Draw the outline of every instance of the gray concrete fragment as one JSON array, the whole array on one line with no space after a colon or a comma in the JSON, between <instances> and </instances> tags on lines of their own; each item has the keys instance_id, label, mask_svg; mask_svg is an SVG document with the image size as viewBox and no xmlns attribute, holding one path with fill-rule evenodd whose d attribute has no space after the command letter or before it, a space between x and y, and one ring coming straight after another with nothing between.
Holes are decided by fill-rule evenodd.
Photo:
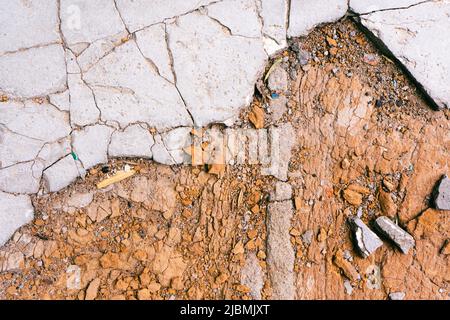
<instances>
[{"instance_id":1,"label":"gray concrete fragment","mask_svg":"<svg viewBox=\"0 0 450 320\"><path fill-rule=\"evenodd\" d=\"M273 201L283 201L288 200L292 198L292 186L288 183L287 183L279 181L275 183L275 189L270 196L270 200Z\"/></svg>"},{"instance_id":2,"label":"gray concrete fragment","mask_svg":"<svg viewBox=\"0 0 450 320\"><path fill-rule=\"evenodd\" d=\"M403 292L393 292L395 293L390 293L389 295L389 299L392 300L404 300L405 296L405 293Z\"/></svg>"},{"instance_id":3,"label":"gray concrete fragment","mask_svg":"<svg viewBox=\"0 0 450 320\"><path fill-rule=\"evenodd\" d=\"M155 143L152 149L153 156L153 160L159 163L168 165L172 165L185 163L189 163L191 160L190 156L185 152L185 148L192 144L191 135L190 137L191 128L188 127L182 128L177 128L165 133L155 136Z\"/></svg>"},{"instance_id":4,"label":"gray concrete fragment","mask_svg":"<svg viewBox=\"0 0 450 320\"><path fill-rule=\"evenodd\" d=\"M131 157L152 158L152 147L154 144L154 140L148 129L144 128L139 125L133 125L128 127L123 131L115 131L112 135L108 153L110 157Z\"/></svg>"},{"instance_id":5,"label":"gray concrete fragment","mask_svg":"<svg viewBox=\"0 0 450 320\"><path fill-rule=\"evenodd\" d=\"M347 0L323 0L319 1L315 0L291 0L290 19L289 21L288 36L293 37L305 36L316 26L323 23L332 22L337 20L344 16L348 9Z\"/></svg>"},{"instance_id":6,"label":"gray concrete fragment","mask_svg":"<svg viewBox=\"0 0 450 320\"><path fill-rule=\"evenodd\" d=\"M61 45L55 44L37 48L33 48L15 53L0 56L0 89L9 94L16 96L28 98L38 96L42 96L61 91L65 89L66 79L66 68L64 55L64 51Z\"/></svg>"},{"instance_id":7,"label":"gray concrete fragment","mask_svg":"<svg viewBox=\"0 0 450 320\"><path fill-rule=\"evenodd\" d=\"M30 222L33 218L34 214L34 209L31 202L30 197L26 195L14 195L6 193L0 191L0 246L4 245L9 238L13 235L16 230L25 224Z\"/></svg>"},{"instance_id":8,"label":"gray concrete fragment","mask_svg":"<svg viewBox=\"0 0 450 320\"><path fill-rule=\"evenodd\" d=\"M423 86L424 90L439 108L450 108L450 92L447 87L450 80L450 57L447 53L450 49L450 41L448 35L450 28L450 3L446 1L430 1L402 10L393 10L383 11L361 16L361 23L373 33L395 56L408 70L415 79Z\"/></svg>"},{"instance_id":9,"label":"gray concrete fragment","mask_svg":"<svg viewBox=\"0 0 450 320\"><path fill-rule=\"evenodd\" d=\"M257 39L233 36L223 30L222 26L207 16L196 12L180 17L174 23L168 24L169 46L172 53L174 64L174 69L177 76L177 85L194 119L196 125L203 126L213 122L226 122L232 124L237 117L240 109L250 103L253 96L255 81L262 72L267 57L261 40Z\"/></svg>"},{"instance_id":10,"label":"gray concrete fragment","mask_svg":"<svg viewBox=\"0 0 450 320\"><path fill-rule=\"evenodd\" d=\"M408 233L402 229L396 224L386 216L383 216L376 219L375 224L376 228L386 237L388 238L396 244L404 254L408 254L409 250L415 246L415 241L413 237Z\"/></svg>"},{"instance_id":11,"label":"gray concrete fragment","mask_svg":"<svg viewBox=\"0 0 450 320\"><path fill-rule=\"evenodd\" d=\"M0 21L2 21L2 30L0 33L0 56L6 52L11 52L39 45L54 43L60 40L58 32L58 27L57 2L52 0L31 0L27 1L15 0L2 0L0 3L2 9L0 11Z\"/></svg>"},{"instance_id":12,"label":"gray concrete fragment","mask_svg":"<svg viewBox=\"0 0 450 320\"><path fill-rule=\"evenodd\" d=\"M258 260L254 253L251 253L246 256L245 264L241 271L241 283L246 286L250 289L250 293L253 299L257 300L261 300L261 291L263 287L264 283L263 275L264 275Z\"/></svg>"},{"instance_id":13,"label":"gray concrete fragment","mask_svg":"<svg viewBox=\"0 0 450 320\"><path fill-rule=\"evenodd\" d=\"M446 176L448 175L444 175L440 180L435 188L435 189L433 193L433 198L434 204L436 209L443 210L450 210L450 179Z\"/></svg>"},{"instance_id":14,"label":"gray concrete fragment","mask_svg":"<svg viewBox=\"0 0 450 320\"><path fill-rule=\"evenodd\" d=\"M379 237L370 229L367 227L361 219L355 217L349 218L349 223L353 233L354 242L356 246L358 251L363 258L367 258L379 248L383 243Z\"/></svg>"},{"instance_id":15,"label":"gray concrete fragment","mask_svg":"<svg viewBox=\"0 0 450 320\"><path fill-rule=\"evenodd\" d=\"M268 269L272 284L273 292L272 298L277 299L290 300L295 298L294 269L295 254L291 244L289 231L291 227L291 221L294 211L292 201L284 201L270 203L268 209L268 220L267 257Z\"/></svg>"},{"instance_id":16,"label":"gray concrete fragment","mask_svg":"<svg viewBox=\"0 0 450 320\"><path fill-rule=\"evenodd\" d=\"M45 190L49 192L56 192L61 190L69 185L76 180L76 178L85 174L84 170L79 162L75 161L72 155L68 155L57 162L43 172L43 177Z\"/></svg>"},{"instance_id":17,"label":"gray concrete fragment","mask_svg":"<svg viewBox=\"0 0 450 320\"><path fill-rule=\"evenodd\" d=\"M95 125L93 126L88 126L80 130L74 131L72 135L73 137L73 150L85 169L87 170L98 164L105 163L108 161L107 156L108 146L113 129L107 126L101 125Z\"/></svg>"}]
</instances>

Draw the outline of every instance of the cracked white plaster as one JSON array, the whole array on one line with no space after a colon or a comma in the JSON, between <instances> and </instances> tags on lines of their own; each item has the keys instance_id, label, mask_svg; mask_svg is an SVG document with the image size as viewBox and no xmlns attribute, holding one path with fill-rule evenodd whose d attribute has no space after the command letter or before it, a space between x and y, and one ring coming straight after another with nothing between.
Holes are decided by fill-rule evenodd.
<instances>
[{"instance_id":1,"label":"cracked white plaster","mask_svg":"<svg viewBox=\"0 0 450 320\"><path fill-rule=\"evenodd\" d=\"M7 52L13 52L45 44L55 43L61 40L58 31L58 17L57 2L54 0L30 0L26 1L20 0L0 0L0 19L1 23L0 40L0 56Z\"/></svg>"},{"instance_id":2,"label":"cracked white plaster","mask_svg":"<svg viewBox=\"0 0 450 320\"><path fill-rule=\"evenodd\" d=\"M191 128L187 127L185 128L181 127L169 131L165 133L159 134L155 136L155 143L152 149L154 162L155 161L162 164L171 165L187 163L190 161L190 156L185 152L185 148L189 147L192 143L191 134Z\"/></svg>"},{"instance_id":3,"label":"cracked white plaster","mask_svg":"<svg viewBox=\"0 0 450 320\"><path fill-rule=\"evenodd\" d=\"M135 157L151 159L152 157L152 148L154 144L154 140L148 129L143 126L138 124L134 125L131 125L122 131L116 131L113 133L109 147L108 154L111 157Z\"/></svg>"},{"instance_id":4,"label":"cracked white plaster","mask_svg":"<svg viewBox=\"0 0 450 320\"><path fill-rule=\"evenodd\" d=\"M85 126L85 125L94 124L98 121L100 116L100 112L97 107L92 90L84 83L81 77L81 74L68 74L68 85L70 93L70 119L72 125Z\"/></svg>"},{"instance_id":5,"label":"cracked white plaster","mask_svg":"<svg viewBox=\"0 0 450 320\"><path fill-rule=\"evenodd\" d=\"M396 1L388 0L349 0L349 6L351 10L360 14L364 14L377 11L384 10L393 10L401 8L407 8L427 1L422 0L394 0Z\"/></svg>"},{"instance_id":6,"label":"cracked white plaster","mask_svg":"<svg viewBox=\"0 0 450 320\"><path fill-rule=\"evenodd\" d=\"M177 86L192 115L197 126L204 126L216 122L225 122L232 123L241 108L250 103L253 96L254 84L264 68L267 56L260 40L233 36L223 31L221 26L205 15L197 12L180 17L174 22L166 26L169 36L169 45L173 58L174 69L177 76Z\"/></svg>"},{"instance_id":7,"label":"cracked white plaster","mask_svg":"<svg viewBox=\"0 0 450 320\"><path fill-rule=\"evenodd\" d=\"M287 37L288 9L288 4L287 0L259 0L261 18L263 24L264 46L267 53L271 55L283 49L287 46L286 35Z\"/></svg>"},{"instance_id":8,"label":"cracked white plaster","mask_svg":"<svg viewBox=\"0 0 450 320\"><path fill-rule=\"evenodd\" d=\"M48 45L48 46L32 48L24 51L20 51L16 53L0 56L0 91L16 96L28 98L39 96L43 96L64 90L66 83L66 66L64 56L64 51L61 45Z\"/></svg>"},{"instance_id":9,"label":"cracked white plaster","mask_svg":"<svg viewBox=\"0 0 450 320\"><path fill-rule=\"evenodd\" d=\"M173 18L187 13L214 2L214 0L169 0L171 1L163 0L136 0L132 1L126 0L115 0L122 17L130 32L134 32L155 24L163 22L167 19Z\"/></svg>"},{"instance_id":10,"label":"cracked white plaster","mask_svg":"<svg viewBox=\"0 0 450 320\"><path fill-rule=\"evenodd\" d=\"M62 159L58 161L48 168L43 172L43 177L44 187L47 192L56 192L61 190L66 187L72 183L80 176L84 176L85 172L83 168L79 162L73 159L73 155L69 154Z\"/></svg>"},{"instance_id":11,"label":"cracked white plaster","mask_svg":"<svg viewBox=\"0 0 450 320\"><path fill-rule=\"evenodd\" d=\"M26 195L14 195L6 193L0 191L0 246L6 243L6 242L14 233L17 229L26 224L32 221L34 214L34 209L31 202L30 197Z\"/></svg>"}]
</instances>

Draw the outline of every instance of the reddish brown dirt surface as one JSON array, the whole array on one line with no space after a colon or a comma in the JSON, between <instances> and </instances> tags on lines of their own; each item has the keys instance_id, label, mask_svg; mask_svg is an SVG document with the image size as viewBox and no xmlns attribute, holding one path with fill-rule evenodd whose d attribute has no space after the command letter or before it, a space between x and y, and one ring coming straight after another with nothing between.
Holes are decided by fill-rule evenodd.
<instances>
[{"instance_id":1,"label":"reddish brown dirt surface","mask_svg":"<svg viewBox=\"0 0 450 320\"><path fill-rule=\"evenodd\" d=\"M282 118L275 120L266 112L264 124L291 122L296 131L296 142L289 168L289 182L293 187L296 212L292 221L291 240L296 255L294 273L297 299L387 299L390 293L403 292L406 299L449 299L450 251L445 245L450 238L450 213L429 209L430 197L433 187L442 174L449 173L450 145L448 111L433 111L422 101L412 85L389 59L380 54L349 20L319 28L306 38L293 42L313 55L308 64L300 66L294 51L283 52L281 65L291 74L288 107ZM228 166L219 176L209 173L206 167L166 167L135 159L130 161L118 160L107 165L111 172L127 164L140 172L133 177L103 190L97 190L95 184L112 174L103 172L101 167L91 170L88 176L60 193L35 197L36 216L33 223L20 229L0 253L0 299L252 299L252 288L243 284L241 270L255 255L260 268L261 298L271 298L272 286L266 259L266 226L268 196L276 184L273 178L261 176L258 166ZM360 258L354 250L346 218L359 213L369 226L379 215L388 215L414 236L417 246L406 255L387 242L367 259ZM255 105L264 107L267 97L255 97ZM242 126L251 126L244 111ZM88 199L83 207L82 194ZM75 281L79 270L80 282Z\"/></svg>"}]
</instances>

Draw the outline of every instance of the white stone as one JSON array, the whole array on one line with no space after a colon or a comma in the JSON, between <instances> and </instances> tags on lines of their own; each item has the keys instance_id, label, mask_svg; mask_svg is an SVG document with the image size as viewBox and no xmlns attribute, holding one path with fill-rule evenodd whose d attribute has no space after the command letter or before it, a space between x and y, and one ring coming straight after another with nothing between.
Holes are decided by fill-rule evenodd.
<instances>
[{"instance_id":1,"label":"white stone","mask_svg":"<svg viewBox=\"0 0 450 320\"><path fill-rule=\"evenodd\" d=\"M0 192L0 247L13 235L16 230L25 224L30 222L33 218L34 214L34 209L31 203L30 197L26 195L14 195Z\"/></svg>"},{"instance_id":2,"label":"white stone","mask_svg":"<svg viewBox=\"0 0 450 320\"><path fill-rule=\"evenodd\" d=\"M151 2L147 0L136 0L132 1L126 0L116 0L118 8L130 32L134 32L157 23L160 23L167 19L175 17L189 12L215 1L216 0L152 0Z\"/></svg>"},{"instance_id":3,"label":"white stone","mask_svg":"<svg viewBox=\"0 0 450 320\"><path fill-rule=\"evenodd\" d=\"M112 53L103 59L85 74L84 79L89 86L93 89L96 97L97 105L102 113L102 121L115 121L123 127L136 122L143 122L158 129L163 129L180 126L188 126L192 124L190 117L179 94L174 85L158 75L141 54L135 42L131 40L115 49Z\"/></svg>"},{"instance_id":4,"label":"white stone","mask_svg":"<svg viewBox=\"0 0 450 320\"><path fill-rule=\"evenodd\" d=\"M164 24L156 24L156 25L143 29L142 31L136 32L136 41L144 57L150 60L152 64L154 64L161 76L173 83L175 81L171 66L171 59L168 51L166 39L165 26Z\"/></svg>"},{"instance_id":5,"label":"white stone","mask_svg":"<svg viewBox=\"0 0 450 320\"><path fill-rule=\"evenodd\" d=\"M347 0L291 0L290 16L288 32L288 37L298 37L307 35L316 26L323 23L334 22L344 16L348 9Z\"/></svg>"},{"instance_id":6,"label":"white stone","mask_svg":"<svg viewBox=\"0 0 450 320\"><path fill-rule=\"evenodd\" d=\"M261 8L261 15L263 22L263 27L262 29L264 37L264 46L267 53L271 55L287 46L286 38L287 34L288 7L287 0L260 0Z\"/></svg>"},{"instance_id":7,"label":"white stone","mask_svg":"<svg viewBox=\"0 0 450 320\"><path fill-rule=\"evenodd\" d=\"M60 41L58 30L58 18L57 1L51 0L30 0L26 1L20 0L0 0L0 19L2 27L0 33L0 56L6 52L11 52L40 45L54 43Z\"/></svg>"},{"instance_id":8,"label":"white stone","mask_svg":"<svg viewBox=\"0 0 450 320\"><path fill-rule=\"evenodd\" d=\"M148 129L144 128L139 125L131 125L123 131L115 131L112 135L108 153L110 157L131 157L152 158L152 147L154 144L154 140Z\"/></svg>"},{"instance_id":9,"label":"white stone","mask_svg":"<svg viewBox=\"0 0 450 320\"><path fill-rule=\"evenodd\" d=\"M262 25L259 19L255 0L224 0L212 4L207 7L207 11L209 16L230 30L232 35L238 35L248 37L260 37L261 33Z\"/></svg>"},{"instance_id":10,"label":"white stone","mask_svg":"<svg viewBox=\"0 0 450 320\"><path fill-rule=\"evenodd\" d=\"M203 126L213 122L223 122L236 118L241 108L249 104L253 96L255 82L263 70L267 58L261 40L233 36L223 31L221 26L205 15L194 12L177 19L176 23L167 25L170 48L173 58L175 72L177 76L177 86L192 115L197 126Z\"/></svg>"},{"instance_id":11,"label":"white stone","mask_svg":"<svg viewBox=\"0 0 450 320\"><path fill-rule=\"evenodd\" d=\"M450 107L450 91L448 87L450 80L450 39L447 34L450 29L450 2L427 2L419 5L413 6L408 9L377 12L361 17L361 23L378 37L410 72L415 79L421 84L427 93L440 108Z\"/></svg>"},{"instance_id":12,"label":"white stone","mask_svg":"<svg viewBox=\"0 0 450 320\"><path fill-rule=\"evenodd\" d=\"M107 126L101 125L96 125L92 126L88 126L80 130L74 131L72 135L73 139L73 150L85 169L87 170L98 164L105 163L108 161L107 156L107 152L108 146L113 129Z\"/></svg>"},{"instance_id":13,"label":"white stone","mask_svg":"<svg viewBox=\"0 0 450 320\"><path fill-rule=\"evenodd\" d=\"M190 136L191 128L187 127L188 128L177 128L165 133L155 136L155 143L152 149L154 161L164 164L169 165L188 163L190 159L189 155L184 151L186 147L190 146L192 144L192 140Z\"/></svg>"},{"instance_id":14,"label":"white stone","mask_svg":"<svg viewBox=\"0 0 450 320\"><path fill-rule=\"evenodd\" d=\"M123 31L125 27L115 6L114 1L110 0L82 1L78 0L61 0L61 29L68 46L79 43L91 43Z\"/></svg>"},{"instance_id":15,"label":"white stone","mask_svg":"<svg viewBox=\"0 0 450 320\"><path fill-rule=\"evenodd\" d=\"M61 190L69 185L76 180L77 177L84 175L84 171L82 167L73 159L72 155L67 155L67 156L55 163L50 167L43 172L44 186L47 192L56 192Z\"/></svg>"},{"instance_id":16,"label":"white stone","mask_svg":"<svg viewBox=\"0 0 450 320\"><path fill-rule=\"evenodd\" d=\"M36 160L17 164L0 170L0 191L11 193L30 194L37 193L40 185L40 181L44 167L44 163L40 160Z\"/></svg>"},{"instance_id":17,"label":"white stone","mask_svg":"<svg viewBox=\"0 0 450 320\"><path fill-rule=\"evenodd\" d=\"M33 48L12 54L7 54L0 57L0 90L13 95L27 98L29 97L42 96L65 90L66 78L66 67L65 63L64 52L61 45L50 45L45 47Z\"/></svg>"},{"instance_id":18,"label":"white stone","mask_svg":"<svg viewBox=\"0 0 450 320\"><path fill-rule=\"evenodd\" d=\"M74 125L83 126L96 123L99 119L100 115L100 112L96 106L94 96L91 89L84 83L81 77L81 74L68 74L68 83L70 94L70 116L71 124Z\"/></svg>"}]
</instances>

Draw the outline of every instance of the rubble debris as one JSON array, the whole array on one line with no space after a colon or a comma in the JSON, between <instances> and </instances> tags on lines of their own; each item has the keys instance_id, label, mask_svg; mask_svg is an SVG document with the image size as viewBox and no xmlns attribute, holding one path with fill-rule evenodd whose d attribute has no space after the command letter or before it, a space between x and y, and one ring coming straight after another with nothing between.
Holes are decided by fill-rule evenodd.
<instances>
[{"instance_id":1,"label":"rubble debris","mask_svg":"<svg viewBox=\"0 0 450 320\"><path fill-rule=\"evenodd\" d=\"M379 197L380 206L383 213L387 216L391 218L395 217L397 211L397 207L395 203L392 198L391 194L382 190L380 190Z\"/></svg>"},{"instance_id":2,"label":"rubble debris","mask_svg":"<svg viewBox=\"0 0 450 320\"><path fill-rule=\"evenodd\" d=\"M264 127L264 121L265 123L264 116L264 110L259 106L255 104L252 109L252 110L249 115L249 119L256 129L260 129Z\"/></svg>"},{"instance_id":3,"label":"rubble debris","mask_svg":"<svg viewBox=\"0 0 450 320\"><path fill-rule=\"evenodd\" d=\"M378 230L385 236L395 243L400 249L404 254L407 254L411 248L415 246L415 241L413 237L408 233L402 229L389 218L385 216L381 216L375 220L375 225Z\"/></svg>"},{"instance_id":4,"label":"rubble debris","mask_svg":"<svg viewBox=\"0 0 450 320\"><path fill-rule=\"evenodd\" d=\"M433 198L434 204L436 209L441 210L450 210L450 180L447 175L444 175L438 182L434 189Z\"/></svg>"},{"instance_id":5,"label":"rubble debris","mask_svg":"<svg viewBox=\"0 0 450 320\"><path fill-rule=\"evenodd\" d=\"M440 251L441 254L446 255L450 255L450 239L447 239L442 247Z\"/></svg>"},{"instance_id":6,"label":"rubble debris","mask_svg":"<svg viewBox=\"0 0 450 320\"><path fill-rule=\"evenodd\" d=\"M340 249L338 249L334 256L333 261L336 266L340 268L345 276L350 280L353 281L357 281L361 279L360 275L356 269L349 261L344 258L344 252Z\"/></svg>"},{"instance_id":7,"label":"rubble debris","mask_svg":"<svg viewBox=\"0 0 450 320\"><path fill-rule=\"evenodd\" d=\"M389 299L392 300L403 300L405 297L405 293L403 292L394 292L389 294Z\"/></svg>"},{"instance_id":8,"label":"rubble debris","mask_svg":"<svg viewBox=\"0 0 450 320\"><path fill-rule=\"evenodd\" d=\"M383 243L379 237L370 229L366 226L362 220L356 217L352 217L349 219L349 223L353 232L354 242L356 246L358 251L362 256L363 258L367 258L379 248Z\"/></svg>"}]
</instances>

